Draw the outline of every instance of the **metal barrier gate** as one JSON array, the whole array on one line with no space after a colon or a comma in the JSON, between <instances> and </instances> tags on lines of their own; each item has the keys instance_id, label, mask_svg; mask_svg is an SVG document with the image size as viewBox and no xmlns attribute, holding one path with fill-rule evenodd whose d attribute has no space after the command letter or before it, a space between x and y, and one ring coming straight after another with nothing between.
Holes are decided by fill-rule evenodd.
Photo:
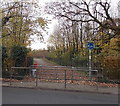
<instances>
[{"instance_id":1,"label":"metal barrier gate","mask_svg":"<svg viewBox=\"0 0 120 106\"><path fill-rule=\"evenodd\" d=\"M92 74L94 75L89 76L89 73L88 68L80 67L75 67L57 66L50 66L42 65L38 65L35 68L33 64L31 67L12 67L11 74L8 78L7 80L3 80L3 84L5 84L9 86L27 87L47 88L56 89L69 89L74 90L91 91L95 91L97 92L101 86L101 84L102 83L98 82L98 75L96 74ZM24 76L20 76L19 74L16 73L22 72L20 71L24 70ZM113 86L117 87L117 84L110 85Z\"/></svg>"},{"instance_id":2,"label":"metal barrier gate","mask_svg":"<svg viewBox=\"0 0 120 106\"><path fill-rule=\"evenodd\" d=\"M88 75L88 69L83 67L73 67L59 66L55 66L37 65L37 66L35 69L33 64L31 67L12 67L11 74L8 78L9 78L8 83L9 81L11 86L12 84L12 82L25 82L23 81L34 82L35 80L35 86L38 86L38 81L45 82L59 82L64 83L64 87L66 88L66 84L69 83L74 83L74 81L83 81L81 80L93 81L93 80L97 81L97 76L94 75L90 77ZM22 76L15 74L20 70L20 71L23 70L25 71L28 70L28 73L24 75L26 76ZM17 79L21 79L22 80L17 80Z\"/></svg>"}]
</instances>

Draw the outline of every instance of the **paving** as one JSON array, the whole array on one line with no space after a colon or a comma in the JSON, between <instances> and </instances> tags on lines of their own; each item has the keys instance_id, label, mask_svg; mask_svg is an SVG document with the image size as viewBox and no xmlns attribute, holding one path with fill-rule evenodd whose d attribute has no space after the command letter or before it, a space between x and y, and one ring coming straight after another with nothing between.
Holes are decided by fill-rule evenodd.
<instances>
[{"instance_id":1,"label":"paving","mask_svg":"<svg viewBox=\"0 0 120 106\"><path fill-rule=\"evenodd\" d=\"M66 84L66 88L65 89L65 85L64 83L60 83L46 82L40 82L40 80L37 84L36 86L36 82L12 82L10 85L10 82L3 82L3 84L1 85L5 86L18 87L33 88L45 89L60 90L71 91L86 92L100 93L113 94L119 94L119 92L118 87L106 87L94 86L84 85L70 84Z\"/></svg>"}]
</instances>

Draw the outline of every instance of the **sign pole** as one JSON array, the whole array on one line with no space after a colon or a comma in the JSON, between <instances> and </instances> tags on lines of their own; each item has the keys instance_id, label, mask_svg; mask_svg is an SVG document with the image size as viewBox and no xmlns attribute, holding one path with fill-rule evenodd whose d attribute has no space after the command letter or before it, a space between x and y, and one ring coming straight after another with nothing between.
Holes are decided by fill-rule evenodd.
<instances>
[{"instance_id":1,"label":"sign pole","mask_svg":"<svg viewBox=\"0 0 120 106\"><path fill-rule=\"evenodd\" d=\"M94 47L94 45L92 41L89 41L87 45L87 46L89 50L89 78L91 76L92 64L92 50Z\"/></svg>"},{"instance_id":2,"label":"sign pole","mask_svg":"<svg viewBox=\"0 0 120 106\"><path fill-rule=\"evenodd\" d=\"M92 57L92 51L93 50L89 49L89 78L91 75L91 69L92 67L91 65L92 61L91 63Z\"/></svg>"}]
</instances>

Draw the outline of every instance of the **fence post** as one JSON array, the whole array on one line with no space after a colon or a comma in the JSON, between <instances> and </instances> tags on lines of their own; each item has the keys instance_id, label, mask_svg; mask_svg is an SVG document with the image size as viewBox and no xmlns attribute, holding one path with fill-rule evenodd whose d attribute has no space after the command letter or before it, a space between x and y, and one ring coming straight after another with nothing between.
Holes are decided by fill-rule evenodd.
<instances>
[{"instance_id":1,"label":"fence post","mask_svg":"<svg viewBox=\"0 0 120 106\"><path fill-rule=\"evenodd\" d=\"M72 71L71 82L72 84L73 82L73 69Z\"/></svg>"},{"instance_id":2,"label":"fence post","mask_svg":"<svg viewBox=\"0 0 120 106\"><path fill-rule=\"evenodd\" d=\"M12 84L12 71L13 69L11 67L10 78L10 87Z\"/></svg>"},{"instance_id":3,"label":"fence post","mask_svg":"<svg viewBox=\"0 0 120 106\"><path fill-rule=\"evenodd\" d=\"M96 76L96 89L98 92L98 73Z\"/></svg>"},{"instance_id":4,"label":"fence post","mask_svg":"<svg viewBox=\"0 0 120 106\"><path fill-rule=\"evenodd\" d=\"M29 71L29 76L32 77L32 66L30 66Z\"/></svg>"},{"instance_id":5,"label":"fence post","mask_svg":"<svg viewBox=\"0 0 120 106\"><path fill-rule=\"evenodd\" d=\"M56 80L58 77L57 72L56 74Z\"/></svg>"},{"instance_id":6,"label":"fence post","mask_svg":"<svg viewBox=\"0 0 120 106\"><path fill-rule=\"evenodd\" d=\"M12 73L10 76L10 87L12 84Z\"/></svg>"},{"instance_id":7,"label":"fence post","mask_svg":"<svg viewBox=\"0 0 120 106\"><path fill-rule=\"evenodd\" d=\"M42 81L42 73L44 70L44 69L41 65L39 68L39 79L41 83Z\"/></svg>"},{"instance_id":8,"label":"fence post","mask_svg":"<svg viewBox=\"0 0 120 106\"><path fill-rule=\"evenodd\" d=\"M65 71L65 89L66 87L66 69Z\"/></svg>"}]
</instances>

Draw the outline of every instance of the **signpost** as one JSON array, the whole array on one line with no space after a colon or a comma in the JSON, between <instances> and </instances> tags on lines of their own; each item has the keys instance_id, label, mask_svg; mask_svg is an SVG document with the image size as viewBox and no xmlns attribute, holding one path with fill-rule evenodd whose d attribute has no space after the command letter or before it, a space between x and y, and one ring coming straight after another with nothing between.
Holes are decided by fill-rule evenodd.
<instances>
[{"instance_id":1,"label":"signpost","mask_svg":"<svg viewBox=\"0 0 120 106\"><path fill-rule=\"evenodd\" d=\"M87 45L87 47L89 50L89 77L91 76L92 64L92 60L91 62L92 58L92 49L95 47L92 41L89 41Z\"/></svg>"},{"instance_id":2,"label":"signpost","mask_svg":"<svg viewBox=\"0 0 120 106\"><path fill-rule=\"evenodd\" d=\"M93 43L94 42L88 42L87 46L89 50L91 50L95 47Z\"/></svg>"}]
</instances>

